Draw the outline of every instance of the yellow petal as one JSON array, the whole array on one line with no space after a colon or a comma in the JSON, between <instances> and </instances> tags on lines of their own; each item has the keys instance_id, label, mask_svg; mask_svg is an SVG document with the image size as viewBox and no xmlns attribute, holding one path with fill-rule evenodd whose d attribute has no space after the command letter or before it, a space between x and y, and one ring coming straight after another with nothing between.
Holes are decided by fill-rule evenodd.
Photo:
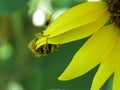
<instances>
[{"instance_id":1,"label":"yellow petal","mask_svg":"<svg viewBox=\"0 0 120 90\"><path fill-rule=\"evenodd\" d=\"M102 17L98 18L100 19L96 21L86 25L79 27L67 32L51 38L49 38L48 42L52 44L61 44L73 41L84 38L88 36L89 36L97 31L102 27L104 26L104 25L108 20L110 16L109 17L109 13L105 12ZM103 17L104 15L104 19Z\"/></svg>"},{"instance_id":2,"label":"yellow petal","mask_svg":"<svg viewBox=\"0 0 120 90\"><path fill-rule=\"evenodd\" d=\"M91 90L99 90L106 81L112 74L117 66L120 66L116 64L120 62L119 60L120 60L119 54L120 56L120 38L117 34L115 41L114 39L115 43L114 41L113 45L109 45L112 46L112 49L108 56L107 56L105 60L105 57L103 61L102 59L102 63L99 68L94 78L92 85ZM117 84L119 80L119 82L120 84L120 79L118 79L117 77L118 80L117 80L115 79L114 85L114 89L113 90L119 90L120 88L118 89L118 86L120 85ZM117 75L118 78L118 76L117 73L118 74L116 70L115 74L116 73L115 75ZM119 31L117 29L114 30ZM105 44L104 42L103 44ZM120 72L118 73L120 74ZM119 68L120 70L120 67ZM119 77L120 78L120 76Z\"/></svg>"},{"instance_id":3,"label":"yellow petal","mask_svg":"<svg viewBox=\"0 0 120 90\"><path fill-rule=\"evenodd\" d=\"M91 90L100 90L101 86L106 82L104 81L108 81L107 80L112 74L114 69L113 62L107 59L106 61L101 64L93 80L93 81L92 85Z\"/></svg>"},{"instance_id":4,"label":"yellow petal","mask_svg":"<svg viewBox=\"0 0 120 90\"><path fill-rule=\"evenodd\" d=\"M115 71L114 75L113 84L113 90L119 90L120 88L120 67Z\"/></svg>"},{"instance_id":5,"label":"yellow petal","mask_svg":"<svg viewBox=\"0 0 120 90\"><path fill-rule=\"evenodd\" d=\"M118 31L113 29L117 28L113 25L108 25L110 26L106 26L104 29L99 31L90 38L85 44L75 55L73 59L66 69L63 73L58 79L61 80L69 80L77 77L83 74L84 74L94 67L98 64L99 64L101 59L107 50L108 48L109 50L110 45L114 42L118 33Z\"/></svg>"},{"instance_id":6,"label":"yellow petal","mask_svg":"<svg viewBox=\"0 0 120 90\"><path fill-rule=\"evenodd\" d=\"M63 33L71 30L80 26L90 23L95 21L102 16L105 11L107 11L107 6L105 2L85 2L87 3L80 4L72 8L66 12L58 18L50 25L48 27L44 32L43 34L46 35L50 35L50 37L56 36Z\"/></svg>"},{"instance_id":7,"label":"yellow petal","mask_svg":"<svg viewBox=\"0 0 120 90\"><path fill-rule=\"evenodd\" d=\"M113 59L112 57L113 63L115 66L114 76L113 83L113 90L119 90L120 88L120 38L119 36L119 40L118 40L116 45L113 51L112 50L112 55L110 55L115 57ZM111 67L111 66L110 65L110 67Z\"/></svg>"}]
</instances>

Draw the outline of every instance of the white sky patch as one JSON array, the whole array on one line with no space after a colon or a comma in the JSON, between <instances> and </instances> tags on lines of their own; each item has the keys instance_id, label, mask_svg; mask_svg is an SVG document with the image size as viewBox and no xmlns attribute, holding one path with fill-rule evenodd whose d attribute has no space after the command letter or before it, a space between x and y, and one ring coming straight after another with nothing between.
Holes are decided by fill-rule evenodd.
<instances>
[{"instance_id":1,"label":"white sky patch","mask_svg":"<svg viewBox=\"0 0 120 90\"><path fill-rule=\"evenodd\" d=\"M89 2L98 1L102 1L100 0L86 0Z\"/></svg>"},{"instance_id":2,"label":"white sky patch","mask_svg":"<svg viewBox=\"0 0 120 90\"><path fill-rule=\"evenodd\" d=\"M33 25L38 26L43 26L45 22L46 18L45 20L45 14L43 10L39 9L35 11L32 18Z\"/></svg>"}]
</instances>

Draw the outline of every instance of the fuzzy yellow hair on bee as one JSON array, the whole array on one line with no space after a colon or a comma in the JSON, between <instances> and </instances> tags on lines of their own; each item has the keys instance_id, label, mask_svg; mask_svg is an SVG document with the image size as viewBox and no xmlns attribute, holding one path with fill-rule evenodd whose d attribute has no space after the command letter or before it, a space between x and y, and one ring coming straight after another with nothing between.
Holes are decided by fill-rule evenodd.
<instances>
[{"instance_id":1,"label":"fuzzy yellow hair on bee","mask_svg":"<svg viewBox=\"0 0 120 90\"><path fill-rule=\"evenodd\" d=\"M59 44L49 44L48 45L47 40L46 38L46 43L38 47L37 48L36 42L41 39L45 37L48 37L41 34L43 33L38 33L40 34L36 34L34 38L28 45L29 49L32 51L35 56L44 56L51 53L53 50L58 50L59 48Z\"/></svg>"}]
</instances>

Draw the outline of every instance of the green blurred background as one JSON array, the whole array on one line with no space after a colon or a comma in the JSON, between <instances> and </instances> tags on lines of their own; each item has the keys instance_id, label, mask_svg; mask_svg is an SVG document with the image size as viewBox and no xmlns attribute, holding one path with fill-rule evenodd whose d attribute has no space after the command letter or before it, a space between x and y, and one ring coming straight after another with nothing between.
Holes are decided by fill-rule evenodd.
<instances>
[{"instance_id":1,"label":"green blurred background","mask_svg":"<svg viewBox=\"0 0 120 90\"><path fill-rule=\"evenodd\" d=\"M97 69L97 67L92 70L85 75L70 81L65 81L65 82L57 80L58 76L62 73L67 66L71 60L76 51L82 46L87 39L88 38L85 39L66 44L61 46L59 50L52 53L46 56L39 57L35 57L28 48L28 44L31 40L33 38L34 34L40 32L47 27L45 25L39 26L35 26L32 21L33 15L35 11L42 8L45 14L45 17L49 16L50 14L59 11L64 11L69 8L85 1L86 0L0 0L0 90L90 90L90 88L92 81L94 75ZM102 90L111 90L111 85L112 77L111 77L104 87L103 86Z\"/></svg>"}]
</instances>

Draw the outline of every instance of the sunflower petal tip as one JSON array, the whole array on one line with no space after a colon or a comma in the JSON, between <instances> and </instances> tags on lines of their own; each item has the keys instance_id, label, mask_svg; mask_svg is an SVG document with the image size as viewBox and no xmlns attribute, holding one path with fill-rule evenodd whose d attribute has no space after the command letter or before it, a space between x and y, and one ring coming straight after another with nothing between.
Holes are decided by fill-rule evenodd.
<instances>
[{"instance_id":1,"label":"sunflower petal tip","mask_svg":"<svg viewBox=\"0 0 120 90\"><path fill-rule=\"evenodd\" d=\"M62 81L66 81L71 79L65 76L67 75L60 75L58 78L58 80Z\"/></svg>"},{"instance_id":2,"label":"sunflower petal tip","mask_svg":"<svg viewBox=\"0 0 120 90\"><path fill-rule=\"evenodd\" d=\"M66 81L66 78L61 76L57 78L59 79L58 80L62 81Z\"/></svg>"}]
</instances>

